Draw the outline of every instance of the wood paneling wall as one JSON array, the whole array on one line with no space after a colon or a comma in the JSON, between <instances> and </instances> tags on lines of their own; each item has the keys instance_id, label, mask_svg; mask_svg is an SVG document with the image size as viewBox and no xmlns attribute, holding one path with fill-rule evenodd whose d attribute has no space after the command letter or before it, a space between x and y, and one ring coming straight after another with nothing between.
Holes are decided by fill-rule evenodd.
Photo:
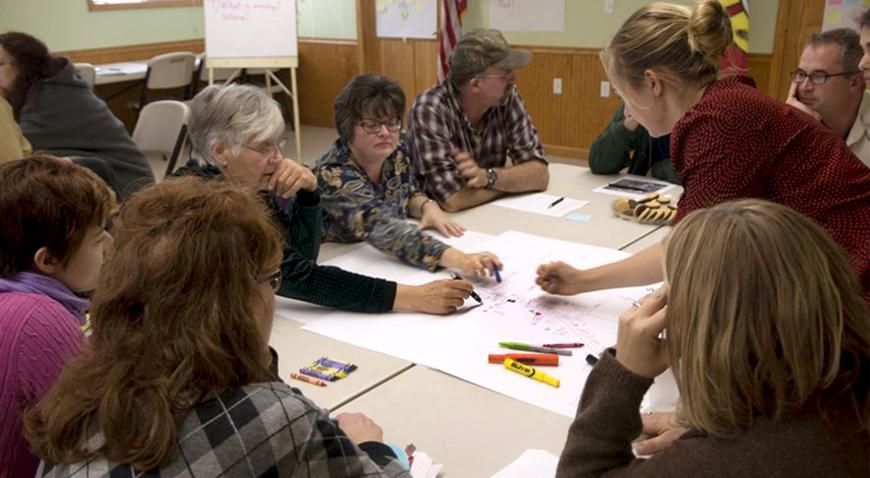
<instances>
[{"instance_id":1,"label":"wood paneling wall","mask_svg":"<svg viewBox=\"0 0 870 478\"><path fill-rule=\"evenodd\" d=\"M592 142L608 123L621 102L614 94L607 98L599 97L600 83L606 80L596 49L518 46L533 51L534 57L529 66L518 72L518 86L548 154L574 158L585 158ZM415 96L436 83L437 41L431 40L377 39L371 42L378 50L372 55L362 55L356 41L303 38L299 40L300 67L298 71L301 120L303 124L333 128L333 101L343 86L362 70L380 73L396 79L406 92L409 108ZM164 52L184 50L198 52L203 50L202 39L193 41L140 45L94 50L59 52L75 61L85 61L97 64L144 59ZM750 71L760 91L768 91L771 74L771 54L751 54L749 59ZM126 100L138 93L136 88L127 95L114 99L110 105L128 124L132 120L123 111ZM564 93L557 95L552 94L552 81L557 77L562 79ZM105 85L112 89L120 86Z\"/></svg>"},{"instance_id":2,"label":"wood paneling wall","mask_svg":"<svg viewBox=\"0 0 870 478\"><path fill-rule=\"evenodd\" d=\"M299 44L300 65L297 73L297 77L300 93L299 97L300 119L303 124L329 127L333 127L333 105L335 97L349 80L353 78L359 71L358 47L356 42L333 40L300 39Z\"/></svg>"},{"instance_id":3,"label":"wood paneling wall","mask_svg":"<svg viewBox=\"0 0 870 478\"><path fill-rule=\"evenodd\" d=\"M100 64L142 60L161 54L180 51L189 51L195 53L200 53L204 51L204 39L157 43L84 50L54 52L55 55L67 57L74 62L85 62L95 64Z\"/></svg>"}]
</instances>

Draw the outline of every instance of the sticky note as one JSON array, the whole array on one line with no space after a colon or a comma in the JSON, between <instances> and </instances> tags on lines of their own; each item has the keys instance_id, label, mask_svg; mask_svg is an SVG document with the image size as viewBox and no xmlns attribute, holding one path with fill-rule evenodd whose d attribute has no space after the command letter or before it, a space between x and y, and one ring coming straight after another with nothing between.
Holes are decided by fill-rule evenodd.
<instances>
[{"instance_id":1,"label":"sticky note","mask_svg":"<svg viewBox=\"0 0 870 478\"><path fill-rule=\"evenodd\" d=\"M565 219L576 222L585 223L592 221L592 215L575 213L564 216Z\"/></svg>"}]
</instances>

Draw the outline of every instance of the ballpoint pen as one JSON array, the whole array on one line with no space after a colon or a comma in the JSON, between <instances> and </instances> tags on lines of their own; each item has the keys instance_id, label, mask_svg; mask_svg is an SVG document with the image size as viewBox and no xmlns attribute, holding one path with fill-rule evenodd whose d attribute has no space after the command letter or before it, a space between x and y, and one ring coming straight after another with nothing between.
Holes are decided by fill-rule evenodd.
<instances>
[{"instance_id":1,"label":"ballpoint pen","mask_svg":"<svg viewBox=\"0 0 870 478\"><path fill-rule=\"evenodd\" d=\"M548 205L548 209L553 207L557 205L562 202L565 198L566 197L560 197Z\"/></svg>"}]
</instances>

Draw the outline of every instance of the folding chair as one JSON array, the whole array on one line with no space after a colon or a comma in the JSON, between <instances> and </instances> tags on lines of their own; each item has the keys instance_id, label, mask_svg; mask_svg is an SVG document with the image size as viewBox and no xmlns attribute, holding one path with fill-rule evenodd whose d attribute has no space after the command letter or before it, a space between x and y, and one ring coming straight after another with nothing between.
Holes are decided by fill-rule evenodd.
<instances>
[{"instance_id":1,"label":"folding chair","mask_svg":"<svg viewBox=\"0 0 870 478\"><path fill-rule=\"evenodd\" d=\"M136 145L148 159L157 180L169 175L174 171L176 164L187 138L187 125L190 115L190 109L184 102L173 100L162 100L147 104L141 111L134 130L132 138ZM153 157L157 156L168 162L165 172L161 175Z\"/></svg>"}]
</instances>

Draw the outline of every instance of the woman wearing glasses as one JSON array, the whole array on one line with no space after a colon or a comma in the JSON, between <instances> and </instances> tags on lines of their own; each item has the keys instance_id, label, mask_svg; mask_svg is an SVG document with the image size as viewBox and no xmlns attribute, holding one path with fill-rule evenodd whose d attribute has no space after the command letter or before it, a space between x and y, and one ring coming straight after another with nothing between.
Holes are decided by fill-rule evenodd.
<instances>
[{"instance_id":1,"label":"woman wearing glasses","mask_svg":"<svg viewBox=\"0 0 870 478\"><path fill-rule=\"evenodd\" d=\"M93 332L87 347L67 363L58 380L27 418L27 436L36 454L45 460L39 476L180 476L409 477L376 424L361 414L343 413L334 419L270 371L273 360L268 345L275 305L273 290L283 255L281 234L263 203L252 189L235 183L215 181L208 185L201 178L189 177L164 182L136 193L123 206L113 228L117 243L100 277L91 312Z\"/></svg>"},{"instance_id":2,"label":"woman wearing glasses","mask_svg":"<svg viewBox=\"0 0 870 478\"><path fill-rule=\"evenodd\" d=\"M493 274L502 267L497 257L487 252L468 254L448 245L421 231L432 227L445 237L462 236L463 228L448 218L437 202L427 197L419 188L406 147L400 138L402 121L405 111L405 95L398 82L372 73L355 77L347 84L335 100L334 111L335 122L340 137L331 148L317 163L316 172L324 205L324 238L329 241L348 242L365 241L381 251L414 266L433 271L439 267L450 268L469 275ZM405 221L408 216L421 219L416 227Z\"/></svg>"},{"instance_id":3,"label":"woman wearing glasses","mask_svg":"<svg viewBox=\"0 0 870 478\"><path fill-rule=\"evenodd\" d=\"M473 290L468 281L439 280L418 286L409 286L352 273L335 267L321 266L316 263L320 245L322 217L316 179L307 167L283 157L279 144L284 136L285 126L278 104L256 86L231 84L226 86L213 85L203 90L192 100L189 130L195 157L183 168L176 171L176 175L192 174L212 179L226 178L243 183L260 192L284 232L284 253L281 268L285 280L278 291L280 295L333 308L362 312L387 312L393 310L406 310L442 314L455 312Z\"/></svg>"},{"instance_id":4,"label":"woman wearing glasses","mask_svg":"<svg viewBox=\"0 0 870 478\"><path fill-rule=\"evenodd\" d=\"M870 248L866 247L870 231L870 171L848 148L841 138L808 116L756 90L751 79L739 75L717 80L717 66L721 55L732 39L729 17L718 0L702 0L691 7L661 3L646 5L630 17L601 55L608 76L624 98L628 112L655 137L670 133L672 162L684 188L675 222L693 211L738 198L757 197L787 205L822 225L848 254L862 282L865 297L870 301ZM579 270L560 262L542 265L538 271L538 284L549 293L571 295L587 291L661 282L662 247L655 245L624 260L589 270Z\"/></svg>"}]
</instances>

